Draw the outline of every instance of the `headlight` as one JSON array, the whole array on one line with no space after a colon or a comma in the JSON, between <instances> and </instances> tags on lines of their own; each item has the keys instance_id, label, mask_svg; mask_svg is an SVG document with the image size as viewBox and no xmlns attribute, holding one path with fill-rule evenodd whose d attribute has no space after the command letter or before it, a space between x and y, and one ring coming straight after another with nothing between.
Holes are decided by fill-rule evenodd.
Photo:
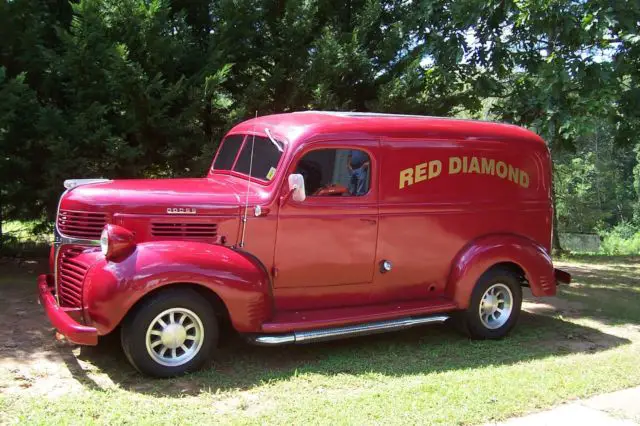
<instances>
[{"instance_id":1,"label":"headlight","mask_svg":"<svg viewBox=\"0 0 640 426\"><path fill-rule=\"evenodd\" d=\"M107 257L109 246L109 240L108 231L106 227L105 228L101 233L100 242L100 247L103 255Z\"/></svg>"},{"instance_id":2,"label":"headlight","mask_svg":"<svg viewBox=\"0 0 640 426\"><path fill-rule=\"evenodd\" d=\"M119 260L131 254L135 248L135 234L123 227L116 225L110 224L105 226L105 227L101 234L100 243L102 254L109 260Z\"/></svg>"}]
</instances>

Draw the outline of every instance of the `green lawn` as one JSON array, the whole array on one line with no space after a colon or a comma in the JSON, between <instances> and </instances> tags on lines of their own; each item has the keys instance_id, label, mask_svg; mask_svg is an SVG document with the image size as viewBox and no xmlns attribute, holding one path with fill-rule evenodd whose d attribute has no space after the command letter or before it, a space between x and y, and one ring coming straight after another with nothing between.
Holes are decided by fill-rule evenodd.
<instances>
[{"instance_id":1,"label":"green lawn","mask_svg":"<svg viewBox=\"0 0 640 426\"><path fill-rule=\"evenodd\" d=\"M474 424L499 420L544 408L568 400L640 384L640 306L640 260L632 258L575 258L566 264L574 275L574 283L560 290L560 300L528 305L515 332L505 340L487 342L471 341L446 326L422 327L403 332L315 345L268 348L251 347L236 338L222 347L211 369L186 377L168 380L148 380L132 371L117 347L118 339L109 339L98 347L80 350L59 344L48 359L55 365L59 358L61 383L68 383L69 391L58 389L50 395L37 391L37 381L22 391L11 387L12 369L4 372L5 391L0 399L1 421L28 423L112 423L161 424L225 423L244 424ZM33 275L11 267L7 274L0 270L0 286L20 298L26 285L33 287ZM26 351L25 358L34 358L35 346Z\"/></svg>"}]
</instances>

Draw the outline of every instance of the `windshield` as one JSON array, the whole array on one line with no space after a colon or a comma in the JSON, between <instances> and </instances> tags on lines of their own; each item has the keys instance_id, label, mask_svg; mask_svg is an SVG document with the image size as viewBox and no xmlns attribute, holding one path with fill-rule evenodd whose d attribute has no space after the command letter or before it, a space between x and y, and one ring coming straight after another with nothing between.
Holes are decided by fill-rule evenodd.
<instances>
[{"instance_id":1,"label":"windshield","mask_svg":"<svg viewBox=\"0 0 640 426\"><path fill-rule=\"evenodd\" d=\"M218 153L213 165L213 170L230 170L259 179L268 181L272 180L276 173L278 164L282 154L274 143L268 138L259 136L243 135L231 135L224 139ZM251 161L252 144L253 146L253 161ZM240 152L238 156L238 149Z\"/></svg>"}]
</instances>

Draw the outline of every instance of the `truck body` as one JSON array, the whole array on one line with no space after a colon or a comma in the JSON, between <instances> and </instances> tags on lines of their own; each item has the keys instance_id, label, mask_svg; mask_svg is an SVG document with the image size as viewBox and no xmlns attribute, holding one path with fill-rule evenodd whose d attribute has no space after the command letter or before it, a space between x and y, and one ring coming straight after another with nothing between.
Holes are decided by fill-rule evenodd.
<instances>
[{"instance_id":1,"label":"truck body","mask_svg":"<svg viewBox=\"0 0 640 426\"><path fill-rule=\"evenodd\" d=\"M494 123L415 116L357 113L303 112L260 117L236 125L223 139L206 178L70 181L59 203L50 273L38 278L41 300L53 325L73 343L95 345L99 337L121 328L124 352L141 372L162 376L178 374L201 366L217 342L219 327L226 323L253 342L264 345L313 341L393 330L452 319L475 338L500 338L512 329L520 309L522 285L529 287L534 296L554 296L558 280L568 282L571 276L554 268L550 257L552 233L551 171L549 149L540 137L522 128Z\"/></svg>"}]
</instances>

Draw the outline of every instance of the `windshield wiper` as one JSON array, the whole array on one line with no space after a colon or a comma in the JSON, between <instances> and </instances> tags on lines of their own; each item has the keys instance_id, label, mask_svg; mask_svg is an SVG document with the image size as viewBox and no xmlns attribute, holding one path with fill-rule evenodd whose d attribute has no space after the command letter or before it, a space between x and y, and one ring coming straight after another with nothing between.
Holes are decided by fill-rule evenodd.
<instances>
[{"instance_id":1,"label":"windshield wiper","mask_svg":"<svg viewBox=\"0 0 640 426\"><path fill-rule=\"evenodd\" d=\"M279 142L275 140L271 134L270 130L267 128L265 128L265 132L268 137L270 140L276 147L280 152L283 152L284 150L284 146L281 146Z\"/></svg>"}]
</instances>

